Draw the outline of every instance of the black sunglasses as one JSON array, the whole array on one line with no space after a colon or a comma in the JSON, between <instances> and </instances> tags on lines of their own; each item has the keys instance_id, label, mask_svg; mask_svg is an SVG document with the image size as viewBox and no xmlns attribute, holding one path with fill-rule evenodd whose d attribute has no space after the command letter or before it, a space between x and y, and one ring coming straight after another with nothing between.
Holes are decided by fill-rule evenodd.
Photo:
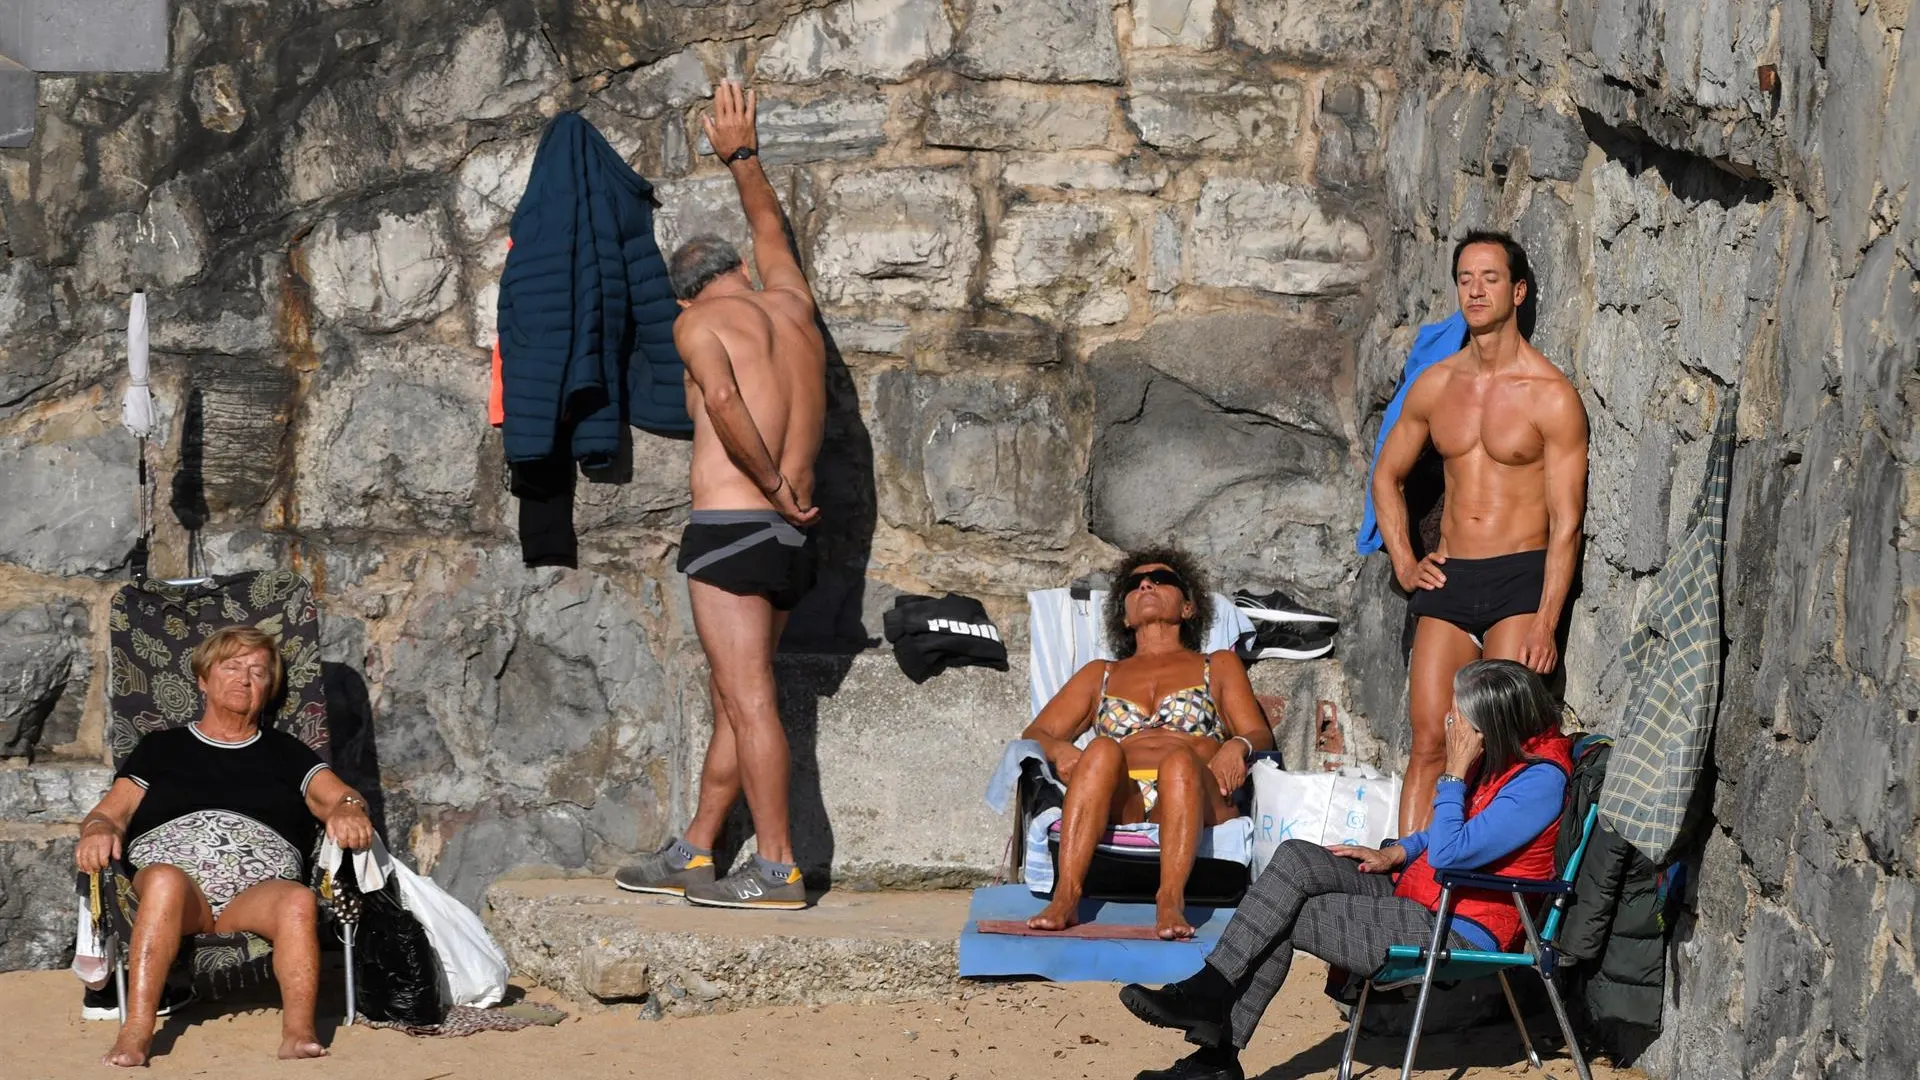
<instances>
[{"instance_id":1,"label":"black sunglasses","mask_svg":"<svg viewBox=\"0 0 1920 1080\"><path fill-rule=\"evenodd\" d=\"M1179 588L1183 593L1187 591L1186 583L1178 574L1169 569L1156 568L1135 572L1126 578L1126 592L1130 593L1138 589L1143 582L1150 581L1157 585Z\"/></svg>"}]
</instances>

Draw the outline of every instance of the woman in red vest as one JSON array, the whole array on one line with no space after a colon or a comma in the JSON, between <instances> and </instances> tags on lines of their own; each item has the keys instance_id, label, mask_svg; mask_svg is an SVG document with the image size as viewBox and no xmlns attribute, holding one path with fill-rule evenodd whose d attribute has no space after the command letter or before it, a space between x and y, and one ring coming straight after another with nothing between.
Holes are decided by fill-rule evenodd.
<instances>
[{"instance_id":1,"label":"woman in red vest","mask_svg":"<svg viewBox=\"0 0 1920 1080\"><path fill-rule=\"evenodd\" d=\"M1426 944L1432 937L1441 890L1435 878L1436 870L1470 870L1527 878L1547 878L1554 874L1554 844L1571 767L1570 740L1559 732L1560 710L1539 676L1512 660L1480 660L1462 667L1453 680L1453 705L1446 717L1447 763L1435 793L1431 826L1379 849L1286 841L1251 889L1197 975L1157 990L1134 984L1121 990L1122 1003L1147 1023L1183 1030L1201 1049L1165 1070L1141 1072L1136 1080L1243 1080L1238 1057L1269 1003L1285 981L1296 948L1354 972L1375 972L1385 961L1391 944ZM1505 950L1517 945L1524 931L1507 894L1458 890L1448 944L1451 948Z\"/></svg>"}]
</instances>

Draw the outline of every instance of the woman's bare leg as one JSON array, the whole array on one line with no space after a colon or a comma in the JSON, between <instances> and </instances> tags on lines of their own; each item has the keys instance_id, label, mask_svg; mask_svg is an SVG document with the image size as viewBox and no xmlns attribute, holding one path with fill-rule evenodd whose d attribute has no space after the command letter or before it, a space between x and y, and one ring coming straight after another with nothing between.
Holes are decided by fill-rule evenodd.
<instances>
[{"instance_id":1,"label":"woman's bare leg","mask_svg":"<svg viewBox=\"0 0 1920 1080\"><path fill-rule=\"evenodd\" d=\"M1125 754L1117 740L1101 737L1091 741L1073 769L1063 803L1059 856L1051 902L1041 913L1027 920L1030 929L1063 930L1075 924L1087 872L1098 840L1109 823L1130 809L1138 816L1141 802L1137 786L1128 778Z\"/></svg>"},{"instance_id":2,"label":"woman's bare leg","mask_svg":"<svg viewBox=\"0 0 1920 1080\"><path fill-rule=\"evenodd\" d=\"M273 944L272 964L282 998L282 1041L277 1055L283 1059L324 1057L327 1051L316 1039L315 1014L318 986L319 958L317 902L314 893L302 884L284 879L259 883L238 894L223 910L214 925L220 933L251 932L267 939Z\"/></svg>"},{"instance_id":3,"label":"woman's bare leg","mask_svg":"<svg viewBox=\"0 0 1920 1080\"><path fill-rule=\"evenodd\" d=\"M126 1016L111 1050L102 1061L113 1066L137 1067L146 1065L156 1024L159 1001L182 938L212 929L214 919L207 902L195 882L183 871L172 865L154 864L138 871L132 883L139 902L129 950Z\"/></svg>"},{"instance_id":4,"label":"woman's bare leg","mask_svg":"<svg viewBox=\"0 0 1920 1080\"><path fill-rule=\"evenodd\" d=\"M1416 626L1410 669L1410 717L1412 729L1412 749L1402 792L1398 835L1406 835L1426 828L1431 818L1434 792L1445 762L1445 734L1444 719L1452 701L1452 679L1460 668L1480 657L1480 650L1470 635L1453 624L1437 618L1421 616Z\"/></svg>"},{"instance_id":5,"label":"woman's bare leg","mask_svg":"<svg viewBox=\"0 0 1920 1080\"><path fill-rule=\"evenodd\" d=\"M1217 782L1193 750L1183 749L1168 754L1159 765L1157 804L1149 819L1159 825L1161 851L1159 888L1156 897L1156 931L1161 938L1169 940L1191 938L1195 931L1185 917L1185 891L1195 860L1202 829L1231 817L1231 804L1218 793Z\"/></svg>"}]
</instances>

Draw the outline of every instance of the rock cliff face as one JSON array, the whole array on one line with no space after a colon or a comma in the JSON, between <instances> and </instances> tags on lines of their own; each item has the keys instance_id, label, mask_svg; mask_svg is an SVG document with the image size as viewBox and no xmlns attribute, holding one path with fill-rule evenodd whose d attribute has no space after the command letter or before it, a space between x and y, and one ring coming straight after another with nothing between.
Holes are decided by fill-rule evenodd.
<instances>
[{"instance_id":1,"label":"rock cliff face","mask_svg":"<svg viewBox=\"0 0 1920 1080\"><path fill-rule=\"evenodd\" d=\"M1411 325L1447 311L1445 239L1480 224L1511 229L1528 247L1544 287L1536 343L1576 378L1592 421L1591 491L1582 583L1567 650L1567 698L1592 728L1616 724L1626 690L1617 656L1639 599L1684 524L1701 476L1714 409L1726 393L1739 393L1739 436L1723 583L1728 660L1713 757L1713 812L1704 829L1696 914L1681 923L1668 975L1667 1033L1645 1062L1668 1076L1907 1076L1920 1058L1905 1030L1915 1007L1915 791L1920 772L1914 652L1913 382L1920 357L1920 212L1911 182L1920 169L1920 47L1907 3L1743 2L1708 4L1579 0L1413 5L1387 144L1388 244L1357 387L1363 411L1390 393ZM1364 633L1344 653L1357 708L1379 721L1404 707L1396 641ZM1397 612L1382 566L1360 571L1356 611Z\"/></svg>"},{"instance_id":2,"label":"rock cliff face","mask_svg":"<svg viewBox=\"0 0 1920 1080\"><path fill-rule=\"evenodd\" d=\"M638 437L631 483L580 486L581 570L523 568L497 439L483 412L498 273L541 129L557 111L580 109L657 188L663 248L700 229L747 241L732 184L705 150L697 119L720 77L749 73L759 91L765 160L793 220L834 337L832 419L821 470L823 584L793 620L791 724L817 733L820 792L803 811L802 860L844 882L941 882L981 876L998 861L1005 825L958 795L947 840L901 818L928 767L964 759L982 784L996 744L1026 719L1017 673L960 694L954 676L916 690L869 649L895 594L952 589L981 597L1022 650L1025 594L1111 561L1115 545L1180 535L1217 565L1226 584L1293 584L1321 603L1343 604L1352 574L1345 533L1357 510L1354 372L1384 232L1383 142L1392 95L1383 30L1330 31L1282 3L1235 18L1211 4L879 0L568 4L516 0L315 0L269 5L175 2L165 73L43 78L37 141L1 157L0 472L0 614L13 667L0 697L0 749L18 759L99 760L105 608L138 534L137 445L116 423L128 292L149 290L159 431L149 449L157 574L292 565L317 587L336 726L372 736L365 781L380 786L390 837L469 901L499 872L530 863L602 871L684 821L706 729L705 676L673 557L687 509L685 444ZM864 786L838 733L858 729L857 703L895 764ZM25 935L9 963L55 961L60 937ZM25 798L0 818L58 823ZM64 844L57 829L0 843ZM1317 667L1277 683L1331 684Z\"/></svg>"},{"instance_id":3,"label":"rock cliff face","mask_svg":"<svg viewBox=\"0 0 1920 1080\"><path fill-rule=\"evenodd\" d=\"M684 445L639 437L631 483L580 487L581 570L526 570L483 397L505 232L547 118L578 108L657 186L662 246L701 229L746 239L732 194L693 122L719 77L748 73L760 91L765 158L796 227L836 342L822 489L825 578L790 630L790 713L819 782L801 796L802 858L845 881L951 881L993 865L998 821L960 807L947 843L915 817L915 771L965 759L1025 719L1017 675L911 687L867 648L894 594L949 589L980 596L1021 649L1021 595L1105 562L1119 546L1175 535L1206 557L1225 585L1281 585L1348 614L1340 661L1261 678L1288 701L1275 720L1291 745L1309 745L1315 697L1337 699L1349 749L1391 760L1405 752L1403 607L1383 563L1350 555L1372 437L1415 326L1449 312L1449 241L1471 226L1508 227L1528 245L1543 288L1536 341L1580 386L1594 430L1588 538L1567 651L1566 694L1588 727L1612 729L1627 689L1616 657L1647 581L1684 525L1717 402L1741 395L1725 583L1729 658L1695 916L1680 928L1670 979L1669 1032L1647 1060L1667 1075L1909 1075L1918 1059L1897 1025L1915 1012L1916 716L1909 384L1919 369L1920 61L1905 0L1448 0L746 0L565 4L542 0L177 0L164 74L43 78L36 143L0 154L0 627L0 753L39 755L0 802L0 965L59 963L60 932L35 909L98 772L45 763L99 758L106 604L139 529L135 444L117 425L126 293L149 289L161 431L151 447L156 572L296 566L321 596L335 723L371 735L390 836L466 899L514 865L600 870L682 822L705 734L704 674L672 558L686 510ZM908 763L851 792L866 761Z\"/></svg>"}]
</instances>

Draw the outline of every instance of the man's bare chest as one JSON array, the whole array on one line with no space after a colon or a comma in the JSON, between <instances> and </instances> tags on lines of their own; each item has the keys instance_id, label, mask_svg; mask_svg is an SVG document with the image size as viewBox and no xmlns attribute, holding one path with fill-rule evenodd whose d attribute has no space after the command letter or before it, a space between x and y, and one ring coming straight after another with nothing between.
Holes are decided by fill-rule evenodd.
<instances>
[{"instance_id":1,"label":"man's bare chest","mask_svg":"<svg viewBox=\"0 0 1920 1080\"><path fill-rule=\"evenodd\" d=\"M1452 460L1481 454L1504 466L1523 467L1540 462L1544 455L1544 440L1532 415L1529 397L1523 390L1498 383L1477 383L1461 379L1459 385L1449 387L1438 403L1429 426L1431 443L1443 457Z\"/></svg>"}]
</instances>

